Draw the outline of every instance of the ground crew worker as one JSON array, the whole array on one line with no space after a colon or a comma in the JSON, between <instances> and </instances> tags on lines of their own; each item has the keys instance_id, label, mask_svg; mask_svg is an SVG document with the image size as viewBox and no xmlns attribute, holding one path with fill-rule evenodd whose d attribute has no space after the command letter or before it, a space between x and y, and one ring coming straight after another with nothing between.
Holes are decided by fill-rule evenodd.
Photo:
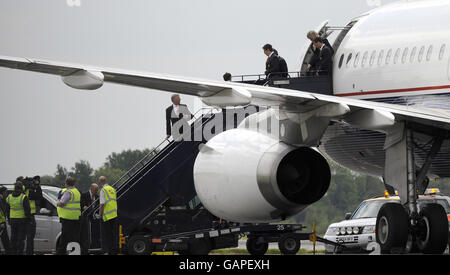
<instances>
[{"instance_id":1,"label":"ground crew worker","mask_svg":"<svg viewBox=\"0 0 450 275\"><path fill-rule=\"evenodd\" d=\"M117 210L118 210L116 198L116 190L112 187L107 184L106 177L102 176L99 179L99 183L102 187L100 194L100 209L99 213L102 221L102 243L105 254L112 255L117 254L118 239L117 216Z\"/></svg>"},{"instance_id":2,"label":"ground crew worker","mask_svg":"<svg viewBox=\"0 0 450 275\"><path fill-rule=\"evenodd\" d=\"M6 202L9 209L9 222L11 226L11 254L16 255L23 255L24 250L25 246L25 241L27 225L30 221L31 211L28 199L23 192L23 186L21 182L16 182L13 192L7 197Z\"/></svg>"},{"instance_id":3,"label":"ground crew worker","mask_svg":"<svg viewBox=\"0 0 450 275\"><path fill-rule=\"evenodd\" d=\"M0 190L0 239L3 245L4 251L5 249L5 254L8 255L11 253L10 248L10 243L7 230L6 221L7 214L6 210L5 199L7 195L7 188L1 185Z\"/></svg>"},{"instance_id":4,"label":"ground crew worker","mask_svg":"<svg viewBox=\"0 0 450 275\"><path fill-rule=\"evenodd\" d=\"M61 255L65 255L67 250L68 243L72 242L76 242L80 244L80 225L81 207L80 203L81 199L81 194L75 186L77 182L74 178L68 177L66 180L65 188L61 190L61 197L57 204L57 210L60 221L62 226L61 229L61 235L59 245L57 249L56 254Z\"/></svg>"},{"instance_id":5,"label":"ground crew worker","mask_svg":"<svg viewBox=\"0 0 450 275\"><path fill-rule=\"evenodd\" d=\"M31 211L30 221L27 225L26 240L26 255L34 255L34 240L36 232L36 226L35 215L37 212L37 208L36 201L40 201L42 198L42 190L40 186L40 176L35 176L32 183L30 183L28 187L26 187L25 195L28 197L30 205Z\"/></svg>"}]
</instances>

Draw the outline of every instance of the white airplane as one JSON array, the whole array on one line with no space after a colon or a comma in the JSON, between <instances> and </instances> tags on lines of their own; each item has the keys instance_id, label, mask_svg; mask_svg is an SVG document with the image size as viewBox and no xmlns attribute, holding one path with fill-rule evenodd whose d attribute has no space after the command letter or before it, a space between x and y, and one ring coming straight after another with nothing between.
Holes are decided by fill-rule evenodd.
<instances>
[{"instance_id":1,"label":"white airplane","mask_svg":"<svg viewBox=\"0 0 450 275\"><path fill-rule=\"evenodd\" d=\"M431 204L418 211L417 196L425 190L429 177L450 177L450 117L449 112L450 86L450 0L444 0L399 2L377 8L354 19L339 33L334 44L333 95L240 83L212 81L78 65L32 59L0 56L0 66L61 76L64 83L73 88L93 91L108 83L127 85L197 96L206 104L219 107L255 105L270 106L269 110L249 116L245 122L277 121L280 131L278 136L249 127L250 123L242 123L238 128L218 134L203 146L195 161L194 174L195 187L202 203L214 215L231 221L264 222L279 220L298 213L325 195L330 182L330 170L324 156L309 147L319 147L320 152L337 162L355 171L383 177L386 184L398 190L402 204L386 204L380 209L377 220L376 234L382 253L414 243L423 253L443 253L447 244L448 232L447 214L441 205ZM325 30L326 24L322 24L317 30ZM305 61L310 55L305 50Z\"/></svg>"}]
</instances>

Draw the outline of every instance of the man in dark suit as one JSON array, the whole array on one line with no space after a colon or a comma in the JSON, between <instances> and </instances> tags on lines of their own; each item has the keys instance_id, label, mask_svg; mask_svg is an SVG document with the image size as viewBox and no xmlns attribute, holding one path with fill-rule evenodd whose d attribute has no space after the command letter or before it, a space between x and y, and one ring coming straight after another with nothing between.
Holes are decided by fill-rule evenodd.
<instances>
[{"instance_id":1,"label":"man in dark suit","mask_svg":"<svg viewBox=\"0 0 450 275\"><path fill-rule=\"evenodd\" d=\"M90 207L95 201L97 201L96 206L98 206L98 192L99 188L97 184L93 183L91 186L89 191L81 194L81 198L80 202L82 211L81 222L81 234L80 238L81 242L80 247L81 245L81 255L88 255L88 250L91 244L89 240L91 239L92 241L100 239L100 233L99 231L100 225L97 218L96 220L93 214L88 216L84 211ZM93 247L100 247L100 244L94 245L93 243Z\"/></svg>"},{"instance_id":2,"label":"man in dark suit","mask_svg":"<svg viewBox=\"0 0 450 275\"><path fill-rule=\"evenodd\" d=\"M310 46L311 51L313 52L313 56L312 56L307 68L307 72L319 70L317 66L320 60L320 49L315 46L314 41L316 38L320 38L319 34L314 31L310 31L307 33L307 37L312 43ZM331 50L331 55L335 54L334 53L334 50L329 42L326 38L321 38L326 46Z\"/></svg>"},{"instance_id":3,"label":"man in dark suit","mask_svg":"<svg viewBox=\"0 0 450 275\"><path fill-rule=\"evenodd\" d=\"M268 80L269 79L275 77L281 77L286 76L287 72L287 65L284 59L283 58L278 56L277 51L269 44L267 44L263 46L263 48L264 54L268 57L266 61L266 67L265 74Z\"/></svg>"},{"instance_id":4,"label":"man in dark suit","mask_svg":"<svg viewBox=\"0 0 450 275\"><path fill-rule=\"evenodd\" d=\"M317 68L317 75L332 75L332 50L327 46L326 46L325 42L322 38L318 37L314 40L314 46L320 50L319 54L319 58L316 66Z\"/></svg>"},{"instance_id":5,"label":"man in dark suit","mask_svg":"<svg viewBox=\"0 0 450 275\"><path fill-rule=\"evenodd\" d=\"M178 127L173 128L178 131L173 134L175 134L174 139L177 139L178 136L183 133L182 125L176 123L184 121L181 120L189 120L193 118L193 116L189 110L187 105L181 104L181 99L179 94L175 94L171 96L171 100L173 104L166 109L166 127L167 139L172 135L172 128L177 124ZM181 127L181 131L179 130Z\"/></svg>"}]
</instances>

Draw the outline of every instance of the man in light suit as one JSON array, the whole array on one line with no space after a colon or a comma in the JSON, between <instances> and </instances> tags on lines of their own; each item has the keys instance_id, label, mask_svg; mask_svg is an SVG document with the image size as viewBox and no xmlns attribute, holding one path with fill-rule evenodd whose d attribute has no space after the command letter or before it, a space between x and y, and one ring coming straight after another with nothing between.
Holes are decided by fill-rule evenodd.
<instances>
[{"instance_id":1,"label":"man in light suit","mask_svg":"<svg viewBox=\"0 0 450 275\"><path fill-rule=\"evenodd\" d=\"M189 120L193 118L193 116L186 105L185 104L181 104L181 99L179 94L175 94L171 96L171 100L173 104L166 109L166 128L167 138L168 138L173 135L172 134L172 128L175 124L181 120ZM181 134L182 134L182 130L181 129L180 133L175 133L176 135Z\"/></svg>"}]
</instances>

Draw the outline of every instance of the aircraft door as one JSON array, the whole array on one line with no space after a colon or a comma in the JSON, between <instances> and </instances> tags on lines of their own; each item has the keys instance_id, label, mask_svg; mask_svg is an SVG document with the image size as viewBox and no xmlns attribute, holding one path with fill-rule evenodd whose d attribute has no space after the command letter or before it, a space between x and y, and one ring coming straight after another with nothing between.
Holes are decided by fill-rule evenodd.
<instances>
[{"instance_id":1,"label":"aircraft door","mask_svg":"<svg viewBox=\"0 0 450 275\"><path fill-rule=\"evenodd\" d=\"M306 38L306 34L307 33L303 34L305 38L305 41L301 51L300 54L299 62L300 66L300 71L302 74L307 72L306 71L307 65L309 61L313 54L312 50L310 48L311 42L310 40ZM314 30L322 37L327 38L330 33L326 33L327 26L329 21L327 20L317 26Z\"/></svg>"}]
</instances>

